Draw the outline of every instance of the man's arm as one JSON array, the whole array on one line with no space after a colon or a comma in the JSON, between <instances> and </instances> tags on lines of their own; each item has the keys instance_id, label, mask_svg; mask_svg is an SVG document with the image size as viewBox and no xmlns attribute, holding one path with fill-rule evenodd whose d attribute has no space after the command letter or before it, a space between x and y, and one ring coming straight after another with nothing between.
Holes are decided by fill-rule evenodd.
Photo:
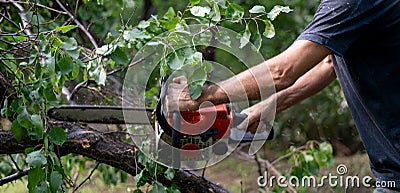
<instances>
[{"instance_id":1,"label":"man's arm","mask_svg":"<svg viewBox=\"0 0 400 193\"><path fill-rule=\"evenodd\" d=\"M172 93L168 95L169 106L174 110L173 106L177 106L177 99L176 94L179 94L179 110L193 110L198 108L204 102L208 101L215 104L227 103L231 101L251 100L260 99L261 95L260 91L267 93L267 96L273 93L274 89L278 91L286 88L290 86L301 76L317 64L331 52L329 49L319 44L305 40L300 40L294 42L289 48L280 54L266 61L217 84L209 86L204 89L200 98L195 101L191 99L187 88L182 89L187 86L186 79L178 78L174 80L175 85L170 86L176 89L170 89ZM268 74L268 68L272 76L266 75L266 71Z\"/></svg>"},{"instance_id":2,"label":"man's arm","mask_svg":"<svg viewBox=\"0 0 400 193\"><path fill-rule=\"evenodd\" d=\"M291 86L286 89L280 91L270 98L263 101L246 109L242 113L248 114L248 127L246 128L247 122L245 121L242 125L238 125L238 129L246 129L252 132L257 131L257 127L259 124L260 120L264 120L268 122L272 121L275 115L301 101L317 93L330 84L334 80L336 79L336 76L330 56L328 56L317 65L302 76ZM258 129L258 131L262 131L267 126L263 124ZM275 113L274 109L276 104L276 113ZM275 98L276 99L276 103L274 106Z\"/></svg>"}]
</instances>

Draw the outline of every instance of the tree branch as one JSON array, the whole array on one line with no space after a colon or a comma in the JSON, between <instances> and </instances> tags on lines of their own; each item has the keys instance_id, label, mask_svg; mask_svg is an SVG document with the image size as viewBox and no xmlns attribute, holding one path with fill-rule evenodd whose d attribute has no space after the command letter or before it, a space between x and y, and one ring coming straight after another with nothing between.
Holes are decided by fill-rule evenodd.
<instances>
[{"instance_id":1,"label":"tree branch","mask_svg":"<svg viewBox=\"0 0 400 193\"><path fill-rule=\"evenodd\" d=\"M58 0L56 0L57 4L61 7L62 10L66 12L69 17L78 25L79 29L81 29L89 39L90 41L96 49L98 48L98 44L97 43L93 37L90 33L83 25L69 10Z\"/></svg>"},{"instance_id":2,"label":"tree branch","mask_svg":"<svg viewBox=\"0 0 400 193\"><path fill-rule=\"evenodd\" d=\"M96 169L99 167L100 164L99 161L91 171L89 175L76 187L73 189L73 193L80 189L83 185L85 183L89 180L90 180L91 177Z\"/></svg>"},{"instance_id":3,"label":"tree branch","mask_svg":"<svg viewBox=\"0 0 400 193\"><path fill-rule=\"evenodd\" d=\"M72 153L74 153L86 156L98 161L120 169L132 175L135 175L145 167L136 162L136 154L139 150L133 145L122 141L112 135L105 135L101 132L81 125L63 122L54 122L53 125L64 128L67 133L67 139L63 145L59 149L61 155L66 155ZM167 179L163 174L159 174L156 178L160 182L167 186L175 184L180 188L181 192L187 192L191 193L198 192L206 192L225 193L229 191L214 183L192 172L183 170L177 170L173 179L171 180ZM43 141L33 141L29 139L23 139L22 141L18 142L10 131L0 131L0 154L8 154L23 153L26 148L41 145Z\"/></svg>"},{"instance_id":4,"label":"tree branch","mask_svg":"<svg viewBox=\"0 0 400 193\"><path fill-rule=\"evenodd\" d=\"M0 186L1 186L8 183L19 179L23 177L24 176L28 175L29 169L24 169L26 170L20 171L18 172L13 174L0 179Z\"/></svg>"}]
</instances>

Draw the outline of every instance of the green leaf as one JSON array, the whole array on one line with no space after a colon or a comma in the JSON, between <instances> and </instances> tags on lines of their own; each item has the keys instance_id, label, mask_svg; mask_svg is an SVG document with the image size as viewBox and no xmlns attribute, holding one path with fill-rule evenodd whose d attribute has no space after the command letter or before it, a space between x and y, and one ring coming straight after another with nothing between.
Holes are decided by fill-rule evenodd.
<instances>
[{"instance_id":1,"label":"green leaf","mask_svg":"<svg viewBox=\"0 0 400 193\"><path fill-rule=\"evenodd\" d=\"M222 7L220 8L226 9L226 0L212 0L212 1L220 6Z\"/></svg>"},{"instance_id":2,"label":"green leaf","mask_svg":"<svg viewBox=\"0 0 400 193\"><path fill-rule=\"evenodd\" d=\"M8 105L8 97L5 97L4 100L3 105L3 109L2 107L0 114L2 115L0 116L7 117L7 112L9 112Z\"/></svg>"},{"instance_id":3,"label":"green leaf","mask_svg":"<svg viewBox=\"0 0 400 193\"><path fill-rule=\"evenodd\" d=\"M146 184L148 177L148 175L146 171L144 170L143 169L140 173L134 176L134 180L136 181L136 186L139 187L140 187Z\"/></svg>"},{"instance_id":4,"label":"green leaf","mask_svg":"<svg viewBox=\"0 0 400 193\"><path fill-rule=\"evenodd\" d=\"M199 4L201 0L190 0L191 7L192 6Z\"/></svg>"},{"instance_id":5,"label":"green leaf","mask_svg":"<svg viewBox=\"0 0 400 193\"><path fill-rule=\"evenodd\" d=\"M61 145L64 143L67 137L67 135L63 128L58 127L54 127L50 130L49 134L49 138L51 142L55 144L60 146Z\"/></svg>"},{"instance_id":6,"label":"green leaf","mask_svg":"<svg viewBox=\"0 0 400 193\"><path fill-rule=\"evenodd\" d=\"M172 168L168 168L164 173L164 175L167 179L172 180L173 179L175 174L175 170Z\"/></svg>"},{"instance_id":7,"label":"green leaf","mask_svg":"<svg viewBox=\"0 0 400 193\"><path fill-rule=\"evenodd\" d=\"M256 5L252 7L249 11L249 13L257 14L260 13L265 13L265 7L260 5Z\"/></svg>"},{"instance_id":8,"label":"green leaf","mask_svg":"<svg viewBox=\"0 0 400 193\"><path fill-rule=\"evenodd\" d=\"M191 98L194 100L198 99L201 95L203 87L203 84L198 83L200 82L195 82L193 83L188 85L190 93Z\"/></svg>"},{"instance_id":9,"label":"green leaf","mask_svg":"<svg viewBox=\"0 0 400 193\"><path fill-rule=\"evenodd\" d=\"M62 48L66 50L76 50L78 47L77 41L72 37L68 38L65 42L63 42Z\"/></svg>"},{"instance_id":10,"label":"green leaf","mask_svg":"<svg viewBox=\"0 0 400 193\"><path fill-rule=\"evenodd\" d=\"M242 48L247 45L250 40L251 34L250 30L249 29L248 25L246 25L246 27L241 36L240 40L240 44L239 48Z\"/></svg>"},{"instance_id":11,"label":"green leaf","mask_svg":"<svg viewBox=\"0 0 400 193\"><path fill-rule=\"evenodd\" d=\"M20 125L17 120L14 120L12 123L11 130L14 136L19 143L20 141L28 136L28 133L26 129L20 126Z\"/></svg>"},{"instance_id":12,"label":"green leaf","mask_svg":"<svg viewBox=\"0 0 400 193\"><path fill-rule=\"evenodd\" d=\"M206 17L204 16L209 14L211 9L209 7L197 6L192 6L194 7L190 8L190 11L192 15L199 17Z\"/></svg>"},{"instance_id":13,"label":"green leaf","mask_svg":"<svg viewBox=\"0 0 400 193\"><path fill-rule=\"evenodd\" d=\"M223 44L228 47L230 48L231 47L231 43L230 36L226 34L222 33L217 33L216 39L222 44Z\"/></svg>"},{"instance_id":14,"label":"green leaf","mask_svg":"<svg viewBox=\"0 0 400 193\"><path fill-rule=\"evenodd\" d=\"M42 120L40 115L36 114L35 114L31 116L31 118L33 126L31 129L31 131L29 133L32 139L32 136L35 139L41 139L43 136L44 129Z\"/></svg>"},{"instance_id":15,"label":"green leaf","mask_svg":"<svg viewBox=\"0 0 400 193\"><path fill-rule=\"evenodd\" d=\"M264 36L268 38L273 38L275 35L275 30L273 24L268 20L263 20L265 24L265 31L263 33Z\"/></svg>"},{"instance_id":16,"label":"green leaf","mask_svg":"<svg viewBox=\"0 0 400 193\"><path fill-rule=\"evenodd\" d=\"M71 55L71 58L76 59L80 58L79 57L79 50L66 50L66 52L67 52L70 57Z\"/></svg>"},{"instance_id":17,"label":"green leaf","mask_svg":"<svg viewBox=\"0 0 400 193\"><path fill-rule=\"evenodd\" d=\"M312 162L308 162L308 169L311 174L318 176L320 169L320 167L316 161L310 161Z\"/></svg>"},{"instance_id":18,"label":"green leaf","mask_svg":"<svg viewBox=\"0 0 400 193\"><path fill-rule=\"evenodd\" d=\"M45 65L47 66L50 76L54 76L55 72L55 58L53 56L45 54L46 59L45 60Z\"/></svg>"},{"instance_id":19,"label":"green leaf","mask_svg":"<svg viewBox=\"0 0 400 193\"><path fill-rule=\"evenodd\" d=\"M163 18L165 19L169 19L169 20L174 18L176 17L176 13L173 7L169 7L167 11L164 15Z\"/></svg>"},{"instance_id":20,"label":"green leaf","mask_svg":"<svg viewBox=\"0 0 400 193\"><path fill-rule=\"evenodd\" d=\"M148 35L141 31L137 29L133 29L130 31L125 31L123 35L123 36L126 41L131 41L131 42L136 40L137 39L150 39L151 37L152 36Z\"/></svg>"},{"instance_id":21,"label":"green leaf","mask_svg":"<svg viewBox=\"0 0 400 193\"><path fill-rule=\"evenodd\" d=\"M195 52L195 54L194 52L192 56L193 58L193 63L194 61L193 65L197 64L197 63L202 61L202 53L200 52Z\"/></svg>"},{"instance_id":22,"label":"green leaf","mask_svg":"<svg viewBox=\"0 0 400 193\"><path fill-rule=\"evenodd\" d=\"M103 85L104 86L105 84L107 75L105 70L106 69L102 68L100 70L99 76L97 80L97 82L99 85Z\"/></svg>"},{"instance_id":23,"label":"green leaf","mask_svg":"<svg viewBox=\"0 0 400 193\"><path fill-rule=\"evenodd\" d=\"M73 73L70 73L69 77L68 75L69 80L73 80L77 78L79 74L80 70L78 65L73 65L72 72Z\"/></svg>"},{"instance_id":24,"label":"green leaf","mask_svg":"<svg viewBox=\"0 0 400 193\"><path fill-rule=\"evenodd\" d=\"M212 66L211 62L205 61L202 63L202 66L206 72L207 73L211 72L213 70L213 66Z\"/></svg>"},{"instance_id":25,"label":"green leaf","mask_svg":"<svg viewBox=\"0 0 400 193\"><path fill-rule=\"evenodd\" d=\"M34 193L48 193L48 183L45 181L41 181L36 187Z\"/></svg>"},{"instance_id":26,"label":"green leaf","mask_svg":"<svg viewBox=\"0 0 400 193\"><path fill-rule=\"evenodd\" d=\"M192 74L189 78L189 84L193 83L194 82L200 82L204 83L205 82L207 78L207 74L204 68L202 67L198 68L197 68Z\"/></svg>"},{"instance_id":27,"label":"green leaf","mask_svg":"<svg viewBox=\"0 0 400 193\"><path fill-rule=\"evenodd\" d=\"M267 18L271 20L272 21L276 19L276 18L281 12L288 13L292 11L294 11L287 6L283 6L277 5L275 6L274 6L272 10L267 14Z\"/></svg>"},{"instance_id":28,"label":"green leaf","mask_svg":"<svg viewBox=\"0 0 400 193\"><path fill-rule=\"evenodd\" d=\"M31 119L34 126L39 127L43 129L43 125L42 118L40 115L36 114L35 114L31 116Z\"/></svg>"},{"instance_id":29,"label":"green leaf","mask_svg":"<svg viewBox=\"0 0 400 193\"><path fill-rule=\"evenodd\" d=\"M119 6L119 8L120 6L122 11L125 7L125 3L124 0L117 0L117 2Z\"/></svg>"},{"instance_id":30,"label":"green leaf","mask_svg":"<svg viewBox=\"0 0 400 193\"><path fill-rule=\"evenodd\" d=\"M161 183L157 182L155 182L152 186L154 187L148 192L151 193L166 193L166 189L165 188Z\"/></svg>"},{"instance_id":31,"label":"green leaf","mask_svg":"<svg viewBox=\"0 0 400 193\"><path fill-rule=\"evenodd\" d=\"M103 56L107 56L111 54L117 47L117 45L111 44L106 44L102 46L101 47L96 49L96 54L103 55Z\"/></svg>"},{"instance_id":32,"label":"green leaf","mask_svg":"<svg viewBox=\"0 0 400 193\"><path fill-rule=\"evenodd\" d=\"M63 178L62 179L62 174L61 174L57 171L53 171L50 176L50 188L51 192L52 192L56 193L60 188L62 184Z\"/></svg>"},{"instance_id":33,"label":"green leaf","mask_svg":"<svg viewBox=\"0 0 400 193\"><path fill-rule=\"evenodd\" d=\"M320 143L319 146L320 151L325 152L330 155L332 155L333 151L333 149L330 143L326 142L322 142L324 143Z\"/></svg>"},{"instance_id":34,"label":"green leaf","mask_svg":"<svg viewBox=\"0 0 400 193\"><path fill-rule=\"evenodd\" d=\"M1 162L0 163L0 174L3 175L8 175L12 173L13 171L13 166L8 162L3 161Z\"/></svg>"},{"instance_id":35,"label":"green leaf","mask_svg":"<svg viewBox=\"0 0 400 193\"><path fill-rule=\"evenodd\" d=\"M141 165L146 165L146 164L148 160L147 156L142 152L140 152L142 151L138 152L136 156L137 158L138 163L143 164Z\"/></svg>"},{"instance_id":36,"label":"green leaf","mask_svg":"<svg viewBox=\"0 0 400 193\"><path fill-rule=\"evenodd\" d=\"M114 60L116 64L127 64L129 61L129 59L125 50L126 49L120 48L122 47L117 47L114 52L110 55L111 59L113 59Z\"/></svg>"},{"instance_id":37,"label":"green leaf","mask_svg":"<svg viewBox=\"0 0 400 193\"><path fill-rule=\"evenodd\" d=\"M64 26L58 26L54 29L57 30L61 30L62 33L66 33L73 29L77 28L77 25L68 25Z\"/></svg>"},{"instance_id":38,"label":"green leaf","mask_svg":"<svg viewBox=\"0 0 400 193\"><path fill-rule=\"evenodd\" d=\"M244 15L244 11L243 7L240 6L240 5L232 3L230 3L225 11L225 14L227 18L238 19L242 19Z\"/></svg>"},{"instance_id":39,"label":"green leaf","mask_svg":"<svg viewBox=\"0 0 400 193\"><path fill-rule=\"evenodd\" d=\"M33 168L29 170L28 175L28 184L27 186L30 193L34 191L36 187L44 178L44 174L43 170L39 167L35 168Z\"/></svg>"},{"instance_id":40,"label":"green leaf","mask_svg":"<svg viewBox=\"0 0 400 193\"><path fill-rule=\"evenodd\" d=\"M155 177L157 173L157 169L156 171L157 166L156 162L155 162L151 160L150 160L146 163L146 167L149 172L151 176Z\"/></svg>"},{"instance_id":41,"label":"green leaf","mask_svg":"<svg viewBox=\"0 0 400 193\"><path fill-rule=\"evenodd\" d=\"M262 37L259 31L257 31L255 35L256 37L255 42L254 40L254 45L257 51L259 51L261 47L262 43Z\"/></svg>"},{"instance_id":42,"label":"green leaf","mask_svg":"<svg viewBox=\"0 0 400 193\"><path fill-rule=\"evenodd\" d=\"M132 192L135 193L141 193L143 192L139 189L136 189Z\"/></svg>"},{"instance_id":43,"label":"green leaf","mask_svg":"<svg viewBox=\"0 0 400 193\"><path fill-rule=\"evenodd\" d=\"M179 188L176 184L172 184L171 187L167 188L167 192L170 193L180 193Z\"/></svg>"},{"instance_id":44,"label":"green leaf","mask_svg":"<svg viewBox=\"0 0 400 193\"><path fill-rule=\"evenodd\" d=\"M180 69L183 65L183 62L184 58L182 54L180 53L182 52L176 52L172 53L172 54L168 56L167 60L167 64L170 69L175 71L176 70Z\"/></svg>"},{"instance_id":45,"label":"green leaf","mask_svg":"<svg viewBox=\"0 0 400 193\"><path fill-rule=\"evenodd\" d=\"M57 96L54 91L52 85L49 85L43 89L43 95L46 99L49 102L53 101L57 101Z\"/></svg>"},{"instance_id":46,"label":"green leaf","mask_svg":"<svg viewBox=\"0 0 400 193\"><path fill-rule=\"evenodd\" d=\"M139 22L138 27L138 28L143 29L144 29L150 26L150 22L143 20Z\"/></svg>"},{"instance_id":47,"label":"green leaf","mask_svg":"<svg viewBox=\"0 0 400 193\"><path fill-rule=\"evenodd\" d=\"M68 57L63 57L63 59L62 57L58 63L58 66L61 73L65 75L67 75L72 71L73 65L73 61Z\"/></svg>"},{"instance_id":48,"label":"green leaf","mask_svg":"<svg viewBox=\"0 0 400 193\"><path fill-rule=\"evenodd\" d=\"M29 128L33 125L32 124L31 119L30 119L27 111L26 108L23 108L23 109L19 115L17 116L17 120L20 126L28 129Z\"/></svg>"},{"instance_id":49,"label":"green leaf","mask_svg":"<svg viewBox=\"0 0 400 193\"><path fill-rule=\"evenodd\" d=\"M49 152L49 159L50 157L49 161L50 163L48 164L52 164L54 166L60 166L60 162L59 157L54 153L56 152Z\"/></svg>"},{"instance_id":50,"label":"green leaf","mask_svg":"<svg viewBox=\"0 0 400 193\"><path fill-rule=\"evenodd\" d=\"M26 161L31 168L41 167L42 166L46 164L47 164L47 160L45 155L43 154L41 150L37 150L37 151L32 152L27 155L26 160Z\"/></svg>"},{"instance_id":51,"label":"green leaf","mask_svg":"<svg viewBox=\"0 0 400 193\"><path fill-rule=\"evenodd\" d=\"M213 9L210 14L211 16L211 20L217 22L221 20L221 15L219 7L215 2L213 5Z\"/></svg>"}]
</instances>

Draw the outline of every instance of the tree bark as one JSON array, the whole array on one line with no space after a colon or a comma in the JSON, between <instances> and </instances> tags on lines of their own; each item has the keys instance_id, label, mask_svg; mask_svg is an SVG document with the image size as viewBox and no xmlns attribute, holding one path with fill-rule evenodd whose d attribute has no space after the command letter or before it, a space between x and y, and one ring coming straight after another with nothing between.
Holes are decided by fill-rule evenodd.
<instances>
[{"instance_id":1,"label":"tree bark","mask_svg":"<svg viewBox=\"0 0 400 193\"><path fill-rule=\"evenodd\" d=\"M137 152L140 151L133 145L122 141L114 135L102 132L86 127L82 125L63 122L57 122L53 125L64 128L67 133L67 139L62 146L58 147L61 155L62 156L72 153L83 155L89 157L98 161L120 169L132 175L135 175L145 167L135 161ZM174 184L178 185L181 192L207 192L224 193L229 191L218 185L190 171L181 170L177 170L173 179L171 180L167 179L163 174L157 175L157 180L167 186ZM18 142L10 131L0 131L0 154L8 154L23 153L26 148L31 147L36 147L42 145L43 141L34 141L27 139Z\"/></svg>"}]
</instances>

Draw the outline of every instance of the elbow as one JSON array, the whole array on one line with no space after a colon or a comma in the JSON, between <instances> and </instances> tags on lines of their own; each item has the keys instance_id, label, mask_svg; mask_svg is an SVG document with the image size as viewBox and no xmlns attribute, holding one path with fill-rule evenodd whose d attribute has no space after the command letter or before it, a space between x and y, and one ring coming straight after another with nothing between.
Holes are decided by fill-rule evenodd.
<instances>
[{"instance_id":1,"label":"elbow","mask_svg":"<svg viewBox=\"0 0 400 193\"><path fill-rule=\"evenodd\" d=\"M294 83L296 80L295 76L294 78L291 72L290 74L291 69L277 68L273 68L273 66L270 70L272 75L272 79L273 79L275 85L276 91L282 90L289 87L294 84Z\"/></svg>"}]
</instances>

